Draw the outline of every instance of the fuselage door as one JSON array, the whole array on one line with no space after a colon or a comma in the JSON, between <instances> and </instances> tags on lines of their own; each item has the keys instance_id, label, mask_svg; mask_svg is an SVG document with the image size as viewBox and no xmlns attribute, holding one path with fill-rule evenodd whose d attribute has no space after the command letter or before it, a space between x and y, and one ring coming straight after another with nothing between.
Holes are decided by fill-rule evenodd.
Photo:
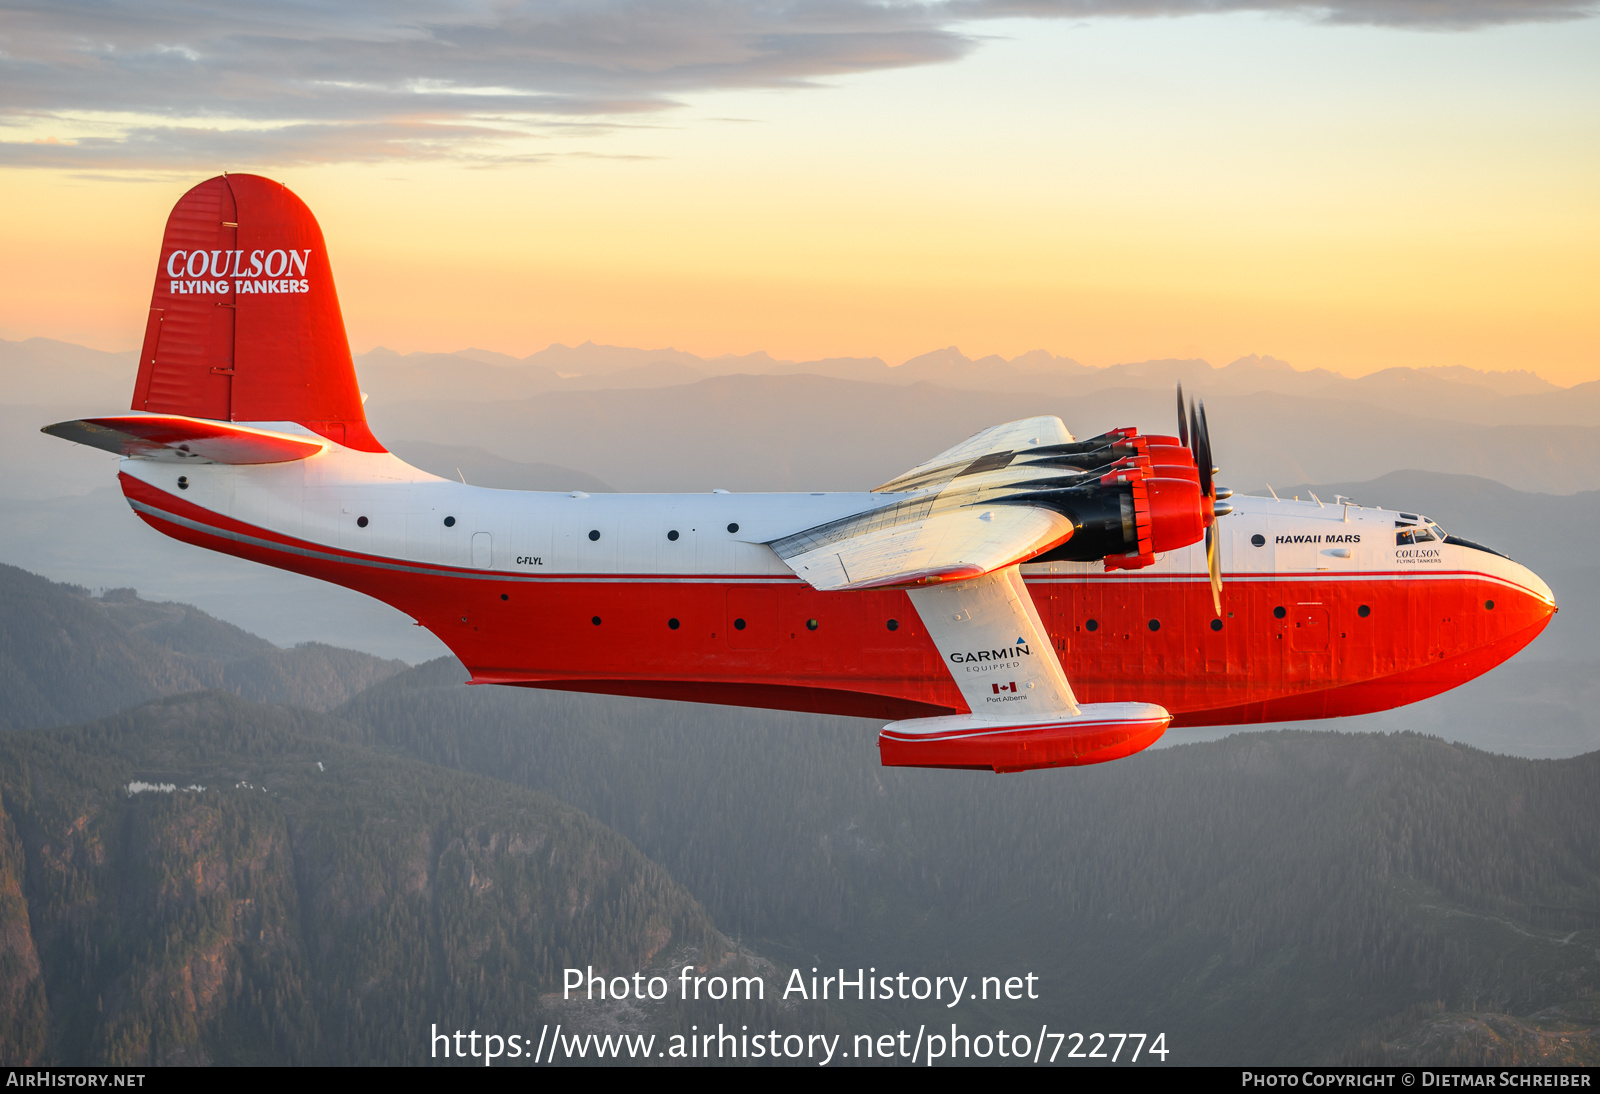
<instances>
[{"instance_id":1,"label":"fuselage door","mask_svg":"<svg viewBox=\"0 0 1600 1094\"><path fill-rule=\"evenodd\" d=\"M1329 620L1327 608L1320 605L1299 604L1290 608L1290 620L1292 624L1289 630L1290 645L1293 650L1305 652L1318 652L1327 650L1329 643Z\"/></svg>"}]
</instances>

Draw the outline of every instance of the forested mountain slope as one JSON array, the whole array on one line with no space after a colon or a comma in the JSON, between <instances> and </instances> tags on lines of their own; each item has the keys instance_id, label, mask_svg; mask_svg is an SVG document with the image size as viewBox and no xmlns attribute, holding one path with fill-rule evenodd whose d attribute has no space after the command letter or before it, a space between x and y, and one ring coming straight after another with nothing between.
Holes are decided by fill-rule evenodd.
<instances>
[{"instance_id":1,"label":"forested mountain slope","mask_svg":"<svg viewBox=\"0 0 1600 1094\"><path fill-rule=\"evenodd\" d=\"M432 1025L526 1036L548 1017L583 1029L583 1016L554 1006L567 964L625 973L666 965L741 966L702 908L660 868L613 831L547 795L342 743L338 727L324 716L249 702L215 692L164 699L85 727L0 734L0 1021L7 1063L151 1064L246 1063L427 1063ZM691 1021L669 1003L600 1015L610 1028L668 1032ZM730 1021L765 1016L748 1007L725 1014Z\"/></svg>"},{"instance_id":2,"label":"forested mountain slope","mask_svg":"<svg viewBox=\"0 0 1600 1094\"><path fill-rule=\"evenodd\" d=\"M185 604L142 601L133 589L112 589L97 597L81 587L55 583L12 566L0 566L0 730L69 724L110 714L157 696L214 687L251 699L327 710L372 684L408 667L402 662L313 643L286 650Z\"/></svg>"},{"instance_id":3,"label":"forested mountain slope","mask_svg":"<svg viewBox=\"0 0 1600 1094\"><path fill-rule=\"evenodd\" d=\"M1046 977L1038 1020L1169 1031L1193 1062L1286 1062L1377 1052L1439 1008L1531 1015L1551 1006L1581 1004L1600 983L1599 753L1562 761L1515 760L1424 737L1276 731L1163 750L1096 767L1005 776L879 768L872 722L458 685L466 674L447 660L387 680L340 709L367 742L551 792L616 827L687 886L720 925L775 953L845 965L1027 966Z\"/></svg>"}]
</instances>

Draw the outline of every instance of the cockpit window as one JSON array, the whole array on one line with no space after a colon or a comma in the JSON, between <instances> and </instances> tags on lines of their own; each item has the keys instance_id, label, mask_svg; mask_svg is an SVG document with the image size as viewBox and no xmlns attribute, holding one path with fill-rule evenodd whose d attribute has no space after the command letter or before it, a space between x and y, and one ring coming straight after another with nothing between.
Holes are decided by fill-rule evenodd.
<instances>
[{"instance_id":1,"label":"cockpit window","mask_svg":"<svg viewBox=\"0 0 1600 1094\"><path fill-rule=\"evenodd\" d=\"M1447 533L1429 518L1421 516L1413 518L1410 514L1399 514L1403 519L1395 521L1397 546L1406 546L1424 543L1445 541Z\"/></svg>"},{"instance_id":2,"label":"cockpit window","mask_svg":"<svg viewBox=\"0 0 1600 1094\"><path fill-rule=\"evenodd\" d=\"M1395 521L1397 546L1406 546L1430 542L1440 542L1472 549L1505 558L1510 558L1500 552L1476 542L1449 534L1429 517L1400 513Z\"/></svg>"}]
</instances>

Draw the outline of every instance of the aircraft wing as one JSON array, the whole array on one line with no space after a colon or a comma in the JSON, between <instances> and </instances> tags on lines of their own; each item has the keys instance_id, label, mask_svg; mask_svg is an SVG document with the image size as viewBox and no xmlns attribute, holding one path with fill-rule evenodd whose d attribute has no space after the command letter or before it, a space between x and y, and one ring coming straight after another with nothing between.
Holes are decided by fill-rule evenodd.
<instances>
[{"instance_id":1,"label":"aircraft wing","mask_svg":"<svg viewBox=\"0 0 1600 1094\"><path fill-rule=\"evenodd\" d=\"M792 534L769 543L798 575L820 591L904 587L968 709L969 713L891 723L879 735L880 754L884 765L991 769L997 772L1101 762L1144 749L1165 731L1171 716L1160 706L1136 702L1078 704L1018 565L1083 533L1083 557L1107 559L1136 541L1140 560L1162 543L1184 544L1198 538L1199 520L1180 517L1199 497L1197 485L1155 477L1147 446L1126 429L1076 443L1058 417L1036 417L987 429L878 488L895 499L877 508Z\"/></svg>"},{"instance_id":2,"label":"aircraft wing","mask_svg":"<svg viewBox=\"0 0 1600 1094\"><path fill-rule=\"evenodd\" d=\"M983 457L1014 453L1023 449L1070 443L1075 440L1058 416L1041 416L1007 423L988 428L876 488L874 492L893 492L920 488L938 479L943 471L958 471Z\"/></svg>"},{"instance_id":3,"label":"aircraft wing","mask_svg":"<svg viewBox=\"0 0 1600 1094\"><path fill-rule=\"evenodd\" d=\"M1173 438L1141 436L1125 427L1075 442L1058 417L1042 416L1000 425L980 433L874 490L887 496L882 506L767 541L792 570L818 590L924 586L971 579L1051 551L1054 558L1078 561L1102 560L1107 569L1134 569L1152 564L1158 554L1202 539L1211 517L1192 453Z\"/></svg>"},{"instance_id":4,"label":"aircraft wing","mask_svg":"<svg viewBox=\"0 0 1600 1094\"><path fill-rule=\"evenodd\" d=\"M914 513L874 511L776 542L773 546L796 573L814 587L823 591L937 584L979 577L1045 551L1071 537L1073 522L1058 512L1031 506L993 506L959 505L918 515Z\"/></svg>"},{"instance_id":5,"label":"aircraft wing","mask_svg":"<svg viewBox=\"0 0 1600 1094\"><path fill-rule=\"evenodd\" d=\"M875 492L905 495L885 506L786 536L770 544L800 577L819 590L922 586L978 577L1032 557L1066 541L1074 532L1073 519L1054 508L1026 500L1029 489L1060 473L1017 459L1031 449L1072 443L1072 438L1058 417L1037 417L997 426L980 433L880 487Z\"/></svg>"}]
</instances>

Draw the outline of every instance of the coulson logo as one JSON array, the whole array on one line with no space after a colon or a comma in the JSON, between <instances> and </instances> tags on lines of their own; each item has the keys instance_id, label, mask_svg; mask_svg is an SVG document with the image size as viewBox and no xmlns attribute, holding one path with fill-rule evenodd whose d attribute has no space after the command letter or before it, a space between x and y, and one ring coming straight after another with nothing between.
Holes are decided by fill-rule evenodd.
<instances>
[{"instance_id":1,"label":"coulson logo","mask_svg":"<svg viewBox=\"0 0 1600 1094\"><path fill-rule=\"evenodd\" d=\"M982 650L962 652L958 651L949 655L949 660L954 663L1001 661L1010 661L1021 655L1032 655L1026 644L1020 643L1016 646L1008 649Z\"/></svg>"},{"instance_id":2,"label":"coulson logo","mask_svg":"<svg viewBox=\"0 0 1600 1094\"><path fill-rule=\"evenodd\" d=\"M306 273L311 250L258 249L250 252L248 259L244 250L175 250L168 257L164 268L169 280L169 291L174 294L227 293L231 290L237 293L304 293L309 291L309 281L301 276Z\"/></svg>"},{"instance_id":3,"label":"coulson logo","mask_svg":"<svg viewBox=\"0 0 1600 1094\"><path fill-rule=\"evenodd\" d=\"M1353 544L1362 542L1359 534L1333 534L1331 535L1280 535L1275 538L1276 544L1306 543L1308 544L1325 543Z\"/></svg>"}]
</instances>

